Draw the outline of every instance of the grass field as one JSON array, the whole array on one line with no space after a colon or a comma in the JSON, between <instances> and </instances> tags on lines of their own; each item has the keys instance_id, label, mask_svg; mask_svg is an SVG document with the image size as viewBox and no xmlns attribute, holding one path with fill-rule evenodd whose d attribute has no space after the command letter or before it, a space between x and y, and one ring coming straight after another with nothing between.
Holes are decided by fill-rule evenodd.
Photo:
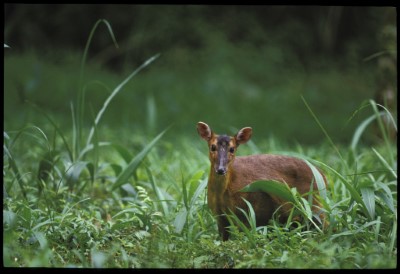
<instances>
[{"instance_id":1,"label":"grass field","mask_svg":"<svg viewBox=\"0 0 400 274\"><path fill-rule=\"evenodd\" d=\"M328 232L322 233L315 229L288 229L289 224L272 223L265 227L243 233L237 233L232 241L222 242L218 239L216 225L205 202L205 193L208 165L208 159L201 143L181 138L181 147L177 148L169 142L160 139L141 164L135 168L131 168L140 153L112 143L103 147L101 143L83 158L72 163L60 145L53 146L55 140L37 128L31 127L24 130L19 137L14 133L7 133L4 173L3 222L3 257L5 266L88 267L209 267L325 268L394 268L397 261L397 188L395 167L396 151L394 144L372 148L357 148L354 152L346 147L339 148L341 157L330 147L299 148L297 152L323 162L327 165L317 165L326 171L330 185L327 200L330 225ZM265 150L284 153L286 148L274 144L274 139L256 148L241 148L241 153L255 153ZM119 180L127 170L132 174L123 181ZM148 137L142 136L143 147L149 143ZM388 158L386 149L392 149L392 158ZM171 128L165 135L173 134ZM42 163L48 163L48 167L43 167ZM48 162L43 162L47 156Z\"/></svg>"},{"instance_id":2,"label":"grass field","mask_svg":"<svg viewBox=\"0 0 400 274\"><path fill-rule=\"evenodd\" d=\"M14 93L14 98L5 98L5 121L3 162L3 262L5 266L22 267L147 268L393 268L397 265L397 142L391 138L382 117L388 113L380 110L372 99L350 110L351 104L343 103L345 121L355 114L346 126L342 123L331 124L329 115L321 118L315 107L318 96L305 97L303 110L299 118L307 123L294 142L288 141L293 132L282 126L287 138L277 138L260 130L255 141L240 147L238 154L274 153L302 155L326 173L330 186L324 201L330 223L328 230L323 232L308 221L297 228L291 228L291 223L279 223L273 220L265 227L254 227L241 232L234 230L232 240L225 242L219 240L216 224L206 203L206 186L209 168L206 146L195 132L196 122L203 119L211 125L219 110L225 113L226 123L220 117L215 123L223 130L232 133L231 126L250 126L240 112L230 118L229 104L239 104L236 97L223 102L227 107L216 111L215 104L204 107L209 97L200 98L196 107L182 91L174 95L155 92L154 74L148 72L156 58L147 60L143 66L119 78L104 71L94 65L82 68L81 77L75 80L79 90L69 97L59 89L71 89L71 83L58 74L69 75L80 68L79 63L61 69L38 62L46 77L41 83L34 83L35 79L23 78L25 74L10 74L11 66L20 66L21 71L28 69L23 62L36 56L28 54L10 58L5 61L5 89L12 89L23 83L21 98L34 98L36 89L28 87L38 85L45 94L26 108L11 102L19 96ZM153 90L154 93L139 92L131 107L119 97L123 89ZM163 85L173 82L172 76L155 69L155 74L164 79ZM346 130L346 138L342 139L331 134L338 125ZM313 135L304 145L300 141L308 128L314 128ZM378 128L381 138L377 141L369 136L374 123ZM275 120L272 106L271 117L259 117L256 123L261 130L263 118L271 121ZM300 203L295 205L306 215L307 204ZM248 108L255 99L243 98L243 104ZM253 95L259 100L268 97L256 90ZM301 73L288 84L294 87L301 78ZM232 75L228 68L221 77L228 78ZM93 95L93 86L105 92ZM215 112L204 113L201 108L212 108ZM58 100L68 101L72 97L71 104L60 104ZM88 81L94 75L103 81ZM109 110L112 103L121 109ZM222 92L216 100L222 100L226 93ZM188 112L181 113L186 101ZM187 87L176 84L177 91ZM129 115L136 122L129 124ZM329 72L326 79L335 77ZM60 97L54 95L55 90L60 92ZM233 80L228 88L236 85ZM197 81L189 77L188 82ZM260 111L261 106L253 110ZM212 93L212 86L207 92Z\"/></svg>"}]
</instances>

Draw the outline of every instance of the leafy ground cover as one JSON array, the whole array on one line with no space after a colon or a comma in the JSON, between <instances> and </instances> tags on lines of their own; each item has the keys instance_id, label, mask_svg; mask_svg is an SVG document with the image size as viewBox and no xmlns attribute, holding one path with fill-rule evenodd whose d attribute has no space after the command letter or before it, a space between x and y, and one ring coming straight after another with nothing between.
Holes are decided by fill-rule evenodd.
<instances>
[{"instance_id":1,"label":"leafy ground cover","mask_svg":"<svg viewBox=\"0 0 400 274\"><path fill-rule=\"evenodd\" d=\"M105 148L99 147L99 157L96 166L69 163L64 152L54 155L47 176L41 175L40 162L51 140L46 140L44 133L33 127L28 129L16 140L12 132L6 142L9 154L5 155L3 213L3 257L5 266L111 267L193 267L210 268L239 267L307 268L391 268L397 265L397 196L396 173L392 167L394 162L383 156L387 147L357 148L356 152L346 147L340 148L343 160L328 147L301 148L300 152L314 159L323 159L326 165L320 166L326 171L330 185L326 202L329 208L330 228L323 234L309 224L292 230L289 224L280 224L273 221L270 225L244 232L237 232L231 241L220 242L215 223L206 204L205 190L207 177L208 161L200 143L195 145L183 138L181 148L177 149L167 141L161 139L127 180L119 186L115 186L119 177L128 167L136 153L129 154L126 148L117 146ZM284 153L284 147L269 145L267 150ZM256 153L251 149L243 149L243 153ZM392 154L396 157L395 147L391 144ZM147 138L143 137L143 147L147 144Z\"/></svg>"},{"instance_id":2,"label":"leafy ground cover","mask_svg":"<svg viewBox=\"0 0 400 274\"><path fill-rule=\"evenodd\" d=\"M394 118L383 108L379 108L373 100L365 101L363 105L354 111L353 121L364 115L358 124L348 126L348 143L337 143L325 129L325 124L313 110L314 103L305 100L304 112L308 114L307 127L318 127L322 143L313 145L294 145L272 136L258 139L240 148L239 154L276 153L302 155L326 173L330 185L324 201L330 223L327 231L322 231L307 221L295 229L290 222L282 224L275 221L264 227L252 227L241 232L233 229L234 236L230 241L222 242L218 238L216 224L206 204L206 187L209 165L204 144L195 134L195 125L200 118L195 113L186 114L194 124L181 127L167 122L161 118L173 104L171 97L167 108L158 108L153 95L146 98L139 107L145 115L137 117L138 125L134 127L118 124L118 129L104 122L110 105L140 72L144 78L151 77L143 71L157 59L156 55L131 72L122 81L111 77L109 82L95 85L106 86L104 98L87 94L90 85L85 85L83 72L96 74L98 70L84 67L88 46L84 54L80 79L76 81L80 88L74 101L66 107L62 118L39 104L32 104L25 116L5 117L3 152L3 260L5 266L23 267L166 268L395 268L397 261L397 144L389 135L388 124L383 122L384 117ZM380 132L380 141L372 143L364 141L374 123ZM89 102L100 101L99 107L95 108ZM396 121L389 120L389 127L396 127ZM13 126L27 120L30 121L21 127ZM187 127L192 128L191 133L182 134ZM44 100L57 100L48 96ZM112 113L118 117L118 110Z\"/></svg>"}]
</instances>

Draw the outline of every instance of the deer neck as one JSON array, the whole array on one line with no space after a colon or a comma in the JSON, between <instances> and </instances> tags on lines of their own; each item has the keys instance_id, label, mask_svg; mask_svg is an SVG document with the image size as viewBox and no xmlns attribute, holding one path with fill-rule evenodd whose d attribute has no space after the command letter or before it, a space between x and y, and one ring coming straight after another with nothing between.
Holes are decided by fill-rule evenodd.
<instances>
[{"instance_id":1,"label":"deer neck","mask_svg":"<svg viewBox=\"0 0 400 274\"><path fill-rule=\"evenodd\" d=\"M228 191L229 189L229 183L231 180L232 175L232 171L229 169L225 175L219 175L215 173L213 169L211 169L209 177L208 186L209 191L211 191L216 195L220 195Z\"/></svg>"}]
</instances>

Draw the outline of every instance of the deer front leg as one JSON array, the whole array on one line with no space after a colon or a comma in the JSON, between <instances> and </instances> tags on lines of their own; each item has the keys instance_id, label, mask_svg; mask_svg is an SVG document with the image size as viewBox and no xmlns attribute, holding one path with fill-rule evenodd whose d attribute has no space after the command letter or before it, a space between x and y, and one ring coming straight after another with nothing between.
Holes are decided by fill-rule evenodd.
<instances>
[{"instance_id":1,"label":"deer front leg","mask_svg":"<svg viewBox=\"0 0 400 274\"><path fill-rule=\"evenodd\" d=\"M227 217L222 216L218 216L217 218L218 230L221 237L223 241L227 241L229 238L229 233L228 229L229 223L226 218Z\"/></svg>"}]
</instances>

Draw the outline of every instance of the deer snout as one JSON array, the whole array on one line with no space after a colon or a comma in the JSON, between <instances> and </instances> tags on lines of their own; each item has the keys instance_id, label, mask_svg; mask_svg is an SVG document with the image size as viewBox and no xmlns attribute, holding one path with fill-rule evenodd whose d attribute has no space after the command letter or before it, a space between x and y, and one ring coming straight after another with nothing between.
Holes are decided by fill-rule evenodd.
<instances>
[{"instance_id":1,"label":"deer snout","mask_svg":"<svg viewBox=\"0 0 400 274\"><path fill-rule=\"evenodd\" d=\"M220 175L225 175L226 173L226 168L222 167L220 169L219 167L216 171L217 174Z\"/></svg>"},{"instance_id":2,"label":"deer snout","mask_svg":"<svg viewBox=\"0 0 400 274\"><path fill-rule=\"evenodd\" d=\"M215 168L215 172L219 175L225 175L227 172L227 158L225 154L220 153L218 159L214 168Z\"/></svg>"}]
</instances>

